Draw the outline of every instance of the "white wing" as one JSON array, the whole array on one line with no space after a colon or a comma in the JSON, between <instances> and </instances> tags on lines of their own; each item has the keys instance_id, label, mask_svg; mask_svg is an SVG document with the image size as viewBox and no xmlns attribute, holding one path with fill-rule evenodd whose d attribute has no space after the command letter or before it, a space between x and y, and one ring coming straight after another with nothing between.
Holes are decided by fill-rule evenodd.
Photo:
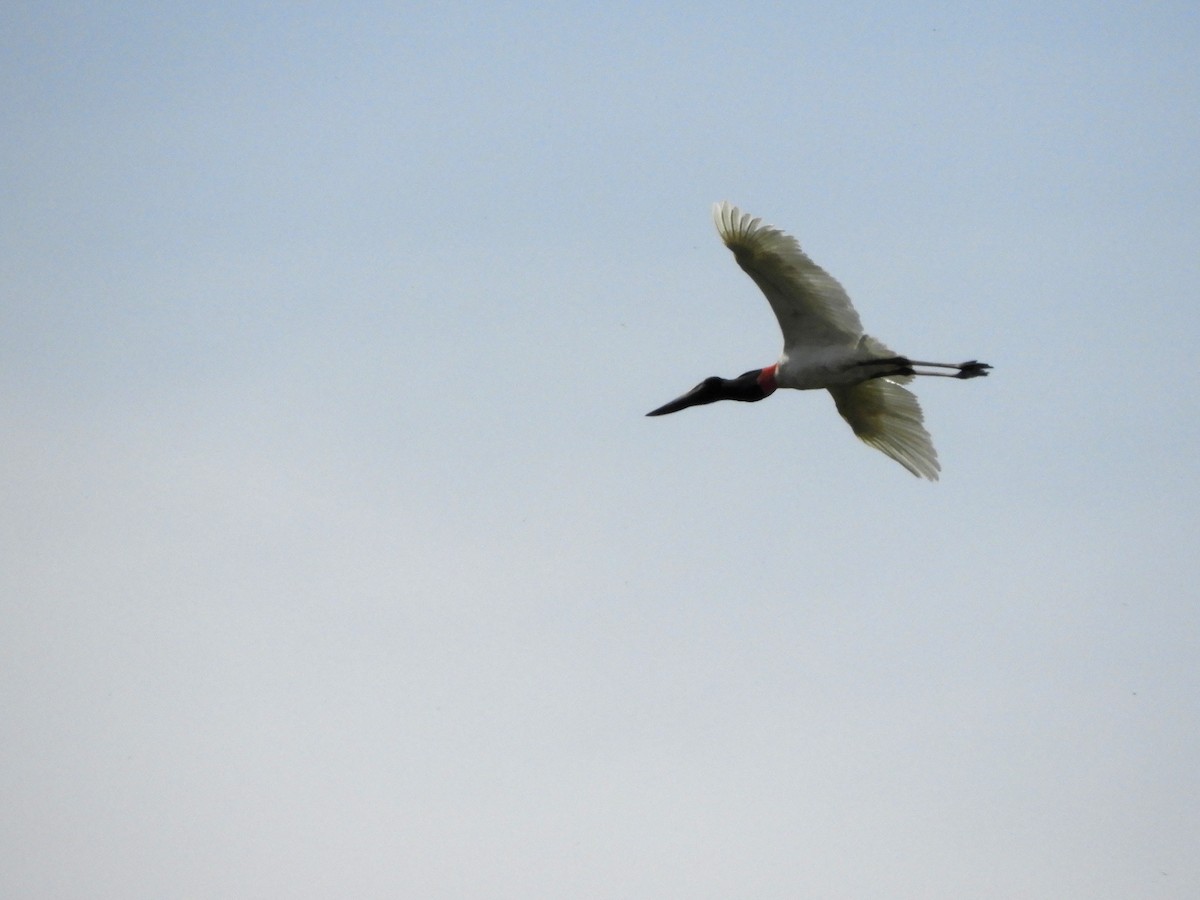
<instances>
[{"instance_id":1,"label":"white wing","mask_svg":"<svg viewBox=\"0 0 1200 900\"><path fill-rule=\"evenodd\" d=\"M876 378L854 385L828 388L840 413L860 439L900 463L914 475L936 481L940 468L930 435L923 426L923 416L916 397L908 390L887 378Z\"/></svg>"},{"instance_id":2,"label":"white wing","mask_svg":"<svg viewBox=\"0 0 1200 900\"><path fill-rule=\"evenodd\" d=\"M713 214L718 233L741 267L755 282L767 297L783 331L785 352L792 348L836 346L855 343L862 332L861 321L843 287L803 252L795 239L732 206L726 201L714 206Z\"/></svg>"}]
</instances>

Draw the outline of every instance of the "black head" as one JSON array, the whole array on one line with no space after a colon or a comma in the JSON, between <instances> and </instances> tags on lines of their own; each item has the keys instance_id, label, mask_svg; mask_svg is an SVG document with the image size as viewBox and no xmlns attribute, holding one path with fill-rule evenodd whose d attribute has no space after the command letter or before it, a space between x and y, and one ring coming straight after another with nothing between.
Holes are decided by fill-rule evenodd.
<instances>
[{"instance_id":1,"label":"black head","mask_svg":"<svg viewBox=\"0 0 1200 900\"><path fill-rule=\"evenodd\" d=\"M707 378L691 390L672 401L648 413L648 417L673 413L692 406L709 404L721 400L733 400L745 402L755 402L765 398L774 390L773 374L774 366L769 369L754 369L734 379L727 379L715 376ZM769 371L772 377L768 379L765 374Z\"/></svg>"}]
</instances>

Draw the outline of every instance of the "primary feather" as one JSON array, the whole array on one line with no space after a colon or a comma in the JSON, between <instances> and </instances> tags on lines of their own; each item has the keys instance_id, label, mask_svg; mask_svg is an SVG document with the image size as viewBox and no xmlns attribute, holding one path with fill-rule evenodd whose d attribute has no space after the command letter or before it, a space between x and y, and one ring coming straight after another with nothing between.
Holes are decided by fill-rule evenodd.
<instances>
[{"instance_id":1,"label":"primary feather","mask_svg":"<svg viewBox=\"0 0 1200 900\"><path fill-rule=\"evenodd\" d=\"M785 351L854 344L863 333L860 319L843 287L830 275L807 256L793 237L732 206L726 201L714 206L714 220L720 237L733 253L738 264L758 285L768 300L783 332Z\"/></svg>"},{"instance_id":2,"label":"primary feather","mask_svg":"<svg viewBox=\"0 0 1200 900\"><path fill-rule=\"evenodd\" d=\"M915 395L889 378L877 378L854 385L828 387L838 410L861 440L898 462L914 475L933 481L938 480L940 467L930 435L923 425L923 415Z\"/></svg>"}]
</instances>

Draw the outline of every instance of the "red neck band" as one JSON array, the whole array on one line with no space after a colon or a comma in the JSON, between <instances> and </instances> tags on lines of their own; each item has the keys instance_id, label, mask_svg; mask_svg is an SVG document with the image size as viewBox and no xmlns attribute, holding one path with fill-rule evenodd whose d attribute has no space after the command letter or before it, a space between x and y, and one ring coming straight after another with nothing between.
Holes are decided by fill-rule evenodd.
<instances>
[{"instance_id":1,"label":"red neck band","mask_svg":"<svg viewBox=\"0 0 1200 900\"><path fill-rule=\"evenodd\" d=\"M757 378L757 383L763 391L764 397L768 396L777 389L776 375L778 364L774 364L762 369Z\"/></svg>"}]
</instances>

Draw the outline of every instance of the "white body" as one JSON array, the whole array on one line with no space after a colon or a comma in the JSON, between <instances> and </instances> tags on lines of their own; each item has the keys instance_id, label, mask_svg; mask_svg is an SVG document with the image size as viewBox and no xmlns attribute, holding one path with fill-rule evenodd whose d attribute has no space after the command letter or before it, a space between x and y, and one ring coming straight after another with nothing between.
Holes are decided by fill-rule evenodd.
<instances>
[{"instance_id":1,"label":"white body","mask_svg":"<svg viewBox=\"0 0 1200 900\"><path fill-rule=\"evenodd\" d=\"M862 335L858 340L841 344L822 346L785 346L777 363L776 380L777 386L802 390L822 389L859 384L865 381L881 368L862 364L868 360L895 355L871 336Z\"/></svg>"}]
</instances>

